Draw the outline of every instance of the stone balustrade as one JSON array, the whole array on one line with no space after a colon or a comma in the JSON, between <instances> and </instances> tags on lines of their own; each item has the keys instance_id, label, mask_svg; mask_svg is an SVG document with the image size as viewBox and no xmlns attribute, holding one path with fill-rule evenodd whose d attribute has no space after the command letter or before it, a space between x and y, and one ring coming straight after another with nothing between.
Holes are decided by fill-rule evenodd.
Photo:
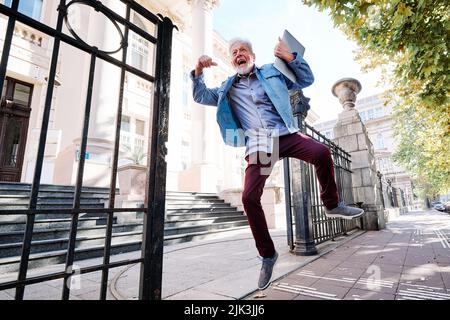
<instances>
[{"instance_id":1,"label":"stone balustrade","mask_svg":"<svg viewBox=\"0 0 450 320\"><path fill-rule=\"evenodd\" d=\"M36 30L26 26L18 24L16 24L14 30L14 35L35 45L39 47L43 47L44 39L44 34Z\"/></svg>"}]
</instances>

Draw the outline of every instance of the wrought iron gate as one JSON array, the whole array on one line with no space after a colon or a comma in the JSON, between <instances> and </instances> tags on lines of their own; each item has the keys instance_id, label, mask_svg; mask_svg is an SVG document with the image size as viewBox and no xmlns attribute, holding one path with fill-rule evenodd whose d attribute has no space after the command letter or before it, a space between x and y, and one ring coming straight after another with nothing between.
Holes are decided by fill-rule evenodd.
<instances>
[{"instance_id":1,"label":"wrought iron gate","mask_svg":"<svg viewBox=\"0 0 450 320\"><path fill-rule=\"evenodd\" d=\"M287 230L288 242L291 252L300 255L313 255L317 253L316 245L341 235L346 235L348 231L359 228L358 222L362 226L362 218L350 221L341 219L327 219L324 214L324 207L320 199L320 187L312 165L299 160L286 158L283 163L284 167ZM329 148L333 159L336 183L338 188L339 201L343 201L348 205L354 205L352 189L352 182L350 166L351 162L350 155L337 145L306 123L307 112L309 108L308 101L301 92L292 92L291 99L294 116L302 133L323 144Z\"/></svg>"},{"instance_id":2,"label":"wrought iron gate","mask_svg":"<svg viewBox=\"0 0 450 320\"><path fill-rule=\"evenodd\" d=\"M120 0L126 7L126 14L122 16L100 1L86 0L59 1L57 23L55 29L20 13L20 3L30 0L12 0L10 7L0 4L0 13L6 16L8 20L0 66L0 88L3 88L12 44L14 29L17 21L35 29L54 39L48 82L33 181L27 210L1 210L0 215L26 215L26 226L22 246L22 252L17 280L0 284L0 290L16 288L15 300L23 300L26 285L58 279L64 279L62 299L67 300L70 296L70 278L75 272L72 267L74 260L79 213L93 213L107 215L107 224L103 258L104 263L76 270L81 274L102 271L100 300L106 299L109 269L137 263L141 263L141 272L139 288L139 300L161 299L163 239L165 202L166 167L165 156L167 152L165 145L168 137L168 127L170 64L173 24L169 18L153 14L133 0ZM61 42L90 55L90 66L78 169L73 206L69 209L39 209L37 203L42 171L56 73ZM121 73L115 130L115 140L111 174L109 203L106 209L84 209L80 207L80 202L86 151L96 63L99 59L120 68ZM148 170L146 189L145 208L115 208L116 179L118 162L121 118L126 71L154 84L153 109L150 114L151 132L148 144ZM35 216L42 213L49 214L63 213L71 216L70 234L66 257L65 271L31 277L27 276ZM74 5L84 5L103 15L112 22L120 34L121 42L118 49L114 51L107 51L88 44L71 27L68 16L69 8ZM144 221L141 258L114 262L110 261L112 231L114 212L144 212ZM154 75L144 72L127 63L128 38L130 30L155 46L155 70ZM140 28L130 20L131 12L135 12L157 28L157 37ZM122 59L116 59L113 54L122 52ZM71 34L63 33L64 22Z\"/></svg>"}]
</instances>

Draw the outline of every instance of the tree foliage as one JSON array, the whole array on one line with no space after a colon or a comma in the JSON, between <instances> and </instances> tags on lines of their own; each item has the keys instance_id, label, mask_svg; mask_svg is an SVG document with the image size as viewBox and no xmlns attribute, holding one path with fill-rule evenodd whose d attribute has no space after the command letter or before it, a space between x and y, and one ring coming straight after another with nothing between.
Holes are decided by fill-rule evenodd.
<instances>
[{"instance_id":1,"label":"tree foliage","mask_svg":"<svg viewBox=\"0 0 450 320\"><path fill-rule=\"evenodd\" d=\"M387 82L392 89L388 92L389 97L396 100L396 130L400 143L395 156L396 161L405 167L418 182L427 186L428 194L446 192L450 187L450 77L449 73L450 15L450 2L445 0L302 0L305 4L316 7L321 11L328 11L336 27L343 31L349 38L358 44L357 58L364 70L371 70L381 66L383 70L383 81Z\"/></svg>"}]
</instances>

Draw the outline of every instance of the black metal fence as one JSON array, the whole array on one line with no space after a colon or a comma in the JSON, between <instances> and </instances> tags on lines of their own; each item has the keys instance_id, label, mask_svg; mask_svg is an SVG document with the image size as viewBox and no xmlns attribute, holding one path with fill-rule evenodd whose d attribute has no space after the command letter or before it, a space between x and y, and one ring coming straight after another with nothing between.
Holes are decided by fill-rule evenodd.
<instances>
[{"instance_id":1,"label":"black metal fence","mask_svg":"<svg viewBox=\"0 0 450 320\"><path fill-rule=\"evenodd\" d=\"M284 159L286 212L288 233L288 245L296 254L305 255L311 255L317 253L315 245L334 238L356 228L360 227L360 219L353 220L333 219L328 219L324 213L325 208L320 199L320 188L313 165L304 162L296 159ZM352 190L352 182L350 166L350 155L329 139L305 122L308 108L307 102L300 91L291 96L291 103L294 107L294 116L297 120L301 132L325 145L330 149L334 163L335 177L338 188L339 200L349 205L355 205Z\"/></svg>"},{"instance_id":2,"label":"black metal fence","mask_svg":"<svg viewBox=\"0 0 450 320\"><path fill-rule=\"evenodd\" d=\"M48 83L35 167L28 210L1 210L0 215L26 215L26 226L22 246L22 252L17 280L0 284L0 290L16 288L15 299L22 300L26 286L57 279L63 281L62 300L70 299L70 279L75 273L84 274L101 271L102 275L100 299L106 299L109 269L137 263L141 263L141 272L139 294L139 299L161 299L163 237L165 202L166 168L165 156L167 152L165 145L168 133L168 119L170 72L170 63L173 25L170 19L152 13L133 0L119 0L127 7L123 16L112 10L100 1L86 0L59 1L57 22L55 28L40 22L20 12L20 3L29 0L13 0L10 7L0 3L0 14L4 15L8 20L0 66L0 88L3 88L13 39L16 21L37 30L54 39L49 73L46 78ZM40 209L37 202L40 185L55 80L61 44L68 45L90 55L90 66L80 151L73 207L69 209ZM116 180L119 150L120 130L124 88L126 73L132 74L154 84L153 99L153 107L150 114L151 130L148 146L148 165L149 169L146 188L146 208L123 209L115 207ZM80 205L91 106L96 65L98 60L111 64L121 69L120 87L110 89L119 91L115 131L115 139L111 174L109 202L106 209L83 209ZM71 216L70 236L66 256L65 271L27 277L34 223L36 214L62 214ZM103 15L112 22L119 32L122 40L117 50L113 52L92 46L81 39L70 25L68 14L70 6L83 5ZM74 270L75 246L79 215L83 213L93 213L107 216L107 223L102 264ZM144 212L144 225L141 258L110 262L112 227L115 212ZM155 70L153 75L133 67L127 60L128 41L130 30L155 46ZM151 35L133 23L130 18L132 12L145 19L157 29L157 36ZM121 52L121 60L115 58L112 54ZM62 31L65 23L69 33Z\"/></svg>"}]
</instances>

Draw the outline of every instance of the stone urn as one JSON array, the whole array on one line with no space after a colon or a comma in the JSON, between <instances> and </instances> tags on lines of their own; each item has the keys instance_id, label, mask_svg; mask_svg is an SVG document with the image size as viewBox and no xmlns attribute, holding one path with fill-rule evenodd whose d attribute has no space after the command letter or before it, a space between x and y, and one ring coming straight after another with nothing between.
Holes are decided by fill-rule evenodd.
<instances>
[{"instance_id":1,"label":"stone urn","mask_svg":"<svg viewBox=\"0 0 450 320\"><path fill-rule=\"evenodd\" d=\"M345 110L352 110L355 106L356 99L362 88L362 87L359 81L353 78L344 78L339 80L333 85L332 90L333 95L337 97Z\"/></svg>"},{"instance_id":2,"label":"stone urn","mask_svg":"<svg viewBox=\"0 0 450 320\"><path fill-rule=\"evenodd\" d=\"M146 165L132 164L127 164L118 168L118 178L120 194L122 196L135 196L139 195L145 196L146 178L148 169Z\"/></svg>"}]
</instances>

